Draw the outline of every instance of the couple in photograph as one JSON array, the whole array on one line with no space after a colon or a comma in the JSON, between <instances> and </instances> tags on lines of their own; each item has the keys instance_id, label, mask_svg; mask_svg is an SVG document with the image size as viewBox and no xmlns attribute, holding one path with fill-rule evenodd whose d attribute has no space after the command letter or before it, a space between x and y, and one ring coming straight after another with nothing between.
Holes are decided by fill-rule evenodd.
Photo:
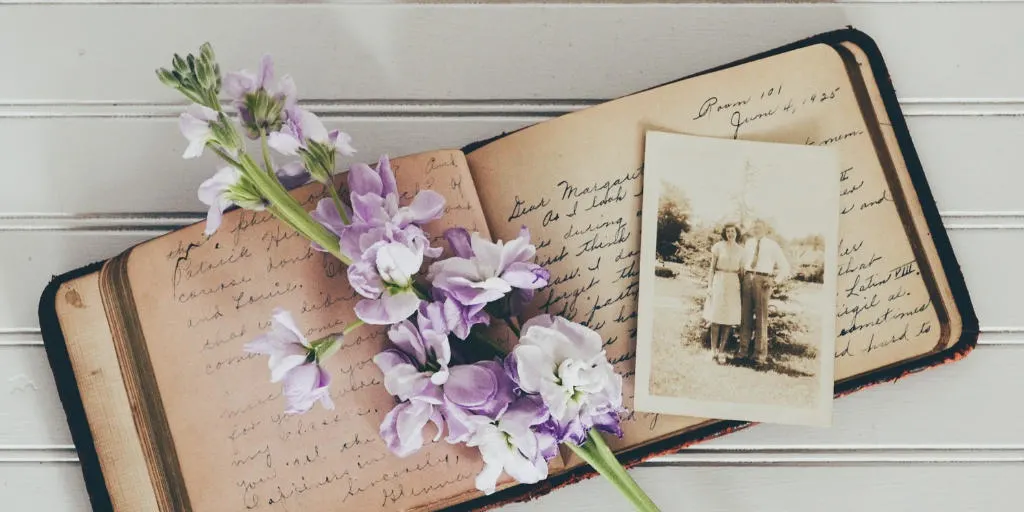
<instances>
[{"instance_id":1,"label":"couple in photograph","mask_svg":"<svg viewBox=\"0 0 1024 512\"><path fill-rule=\"evenodd\" d=\"M748 235L744 236L737 224L731 223L725 225L721 231L721 239L711 247L712 257L708 282L707 298L704 305L703 316L710 325L710 336L713 361L721 364L727 362L724 352L725 343L735 327L739 326L739 355L762 364L767 363L768 351L768 303L776 285L790 276L790 265L780 245L768 235L767 224L762 220L756 220Z\"/></svg>"}]
</instances>

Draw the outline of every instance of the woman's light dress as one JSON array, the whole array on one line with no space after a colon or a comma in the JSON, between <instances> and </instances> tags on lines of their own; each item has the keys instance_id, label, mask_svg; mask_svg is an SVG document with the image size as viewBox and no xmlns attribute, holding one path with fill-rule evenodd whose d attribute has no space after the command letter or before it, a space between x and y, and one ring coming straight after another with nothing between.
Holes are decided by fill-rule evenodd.
<instances>
[{"instance_id":1,"label":"woman's light dress","mask_svg":"<svg viewBox=\"0 0 1024 512\"><path fill-rule=\"evenodd\" d=\"M704 306L703 315L706 320L712 323L735 326L739 324L741 319L741 301L739 272L741 268L743 256L743 247L737 243L719 241L711 249L717 260L717 265L711 284L710 295Z\"/></svg>"}]
</instances>

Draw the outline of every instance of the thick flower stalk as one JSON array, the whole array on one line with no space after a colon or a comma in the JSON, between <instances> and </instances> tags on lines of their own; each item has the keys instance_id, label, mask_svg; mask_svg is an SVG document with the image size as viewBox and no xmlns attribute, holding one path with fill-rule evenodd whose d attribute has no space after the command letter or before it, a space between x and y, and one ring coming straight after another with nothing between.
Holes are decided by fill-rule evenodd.
<instances>
[{"instance_id":1,"label":"thick flower stalk","mask_svg":"<svg viewBox=\"0 0 1024 512\"><path fill-rule=\"evenodd\" d=\"M295 100L294 84L288 76L277 83L273 82L272 62L264 57L259 76L242 71L222 78L210 44L204 44L198 55L174 56L171 69L157 69L157 76L165 84L177 90L193 102L179 120L181 131L188 141L185 158L198 157L208 148L226 162L230 171L222 169L200 187L199 199L209 206L206 234L211 235L216 231L223 211L233 205L254 210L266 210L310 240L348 264L348 259L341 254L337 238L321 224L315 221L289 193L282 181L294 187L310 171L297 169L295 164L275 165L267 149L267 137L290 121L288 113ZM219 99L222 92L227 93L238 110L242 126L250 137L259 138L263 146L262 165L246 152L242 137L231 117L223 109Z\"/></svg>"}]
</instances>

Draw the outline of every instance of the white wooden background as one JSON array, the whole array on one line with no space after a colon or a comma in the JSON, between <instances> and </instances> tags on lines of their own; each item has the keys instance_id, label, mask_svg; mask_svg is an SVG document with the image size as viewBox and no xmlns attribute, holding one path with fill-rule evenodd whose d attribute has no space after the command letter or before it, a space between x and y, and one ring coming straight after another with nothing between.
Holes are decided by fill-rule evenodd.
<instances>
[{"instance_id":1,"label":"white wooden background","mask_svg":"<svg viewBox=\"0 0 1024 512\"><path fill-rule=\"evenodd\" d=\"M833 429L760 426L636 468L635 477L666 510L706 511L1021 510L1021 482L1024 478L1024 316L1019 295L1024 279L1024 206L1019 194L1024 182L1024 2L872 1L831 4L535 5L409 5L328 3L275 5L230 2L14 2L0 1L0 335L0 511L80 511L89 507L75 454L45 358L35 318L36 299L50 275L114 254L128 246L200 217L194 189L213 170L213 161L185 162L178 158L184 146L175 126L180 100L157 83L152 72L173 54L212 40L225 68L254 67L261 52L273 52L280 69L290 71L314 109L354 136L365 158L459 145L849 23L871 34L883 49L916 143L973 296L983 331L978 351L964 361L840 399ZM604 481L592 480L509 510L624 510L627 506Z\"/></svg>"}]
</instances>

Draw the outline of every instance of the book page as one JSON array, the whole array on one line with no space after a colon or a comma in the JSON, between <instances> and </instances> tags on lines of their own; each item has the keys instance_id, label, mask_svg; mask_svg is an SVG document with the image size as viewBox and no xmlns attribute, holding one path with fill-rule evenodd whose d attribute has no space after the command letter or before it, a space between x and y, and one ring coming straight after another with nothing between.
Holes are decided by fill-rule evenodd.
<instances>
[{"instance_id":1,"label":"book page","mask_svg":"<svg viewBox=\"0 0 1024 512\"><path fill-rule=\"evenodd\" d=\"M331 395L337 408L327 412L318 404L306 415L285 415L280 384L271 384L266 356L242 353L242 345L267 330L273 308L286 307L310 340L341 331L356 318L352 309L358 298L348 285L345 270L332 256L313 250L307 241L267 214L236 210L228 214L216 235L206 240L201 223L137 247L129 260L129 275L158 386L193 509L197 511L288 510L403 510L475 492L474 479L483 464L476 449L430 442L436 431L430 424L424 429L427 442L420 452L403 460L389 452L378 433L380 423L395 401L383 388L381 373L371 359L387 342L385 329L367 326L350 333L340 351L324 365L332 373ZM446 196L446 216L427 227L435 237L454 224L486 232L486 226L462 152L439 151L392 160L400 190L406 196L428 187ZM293 192L311 209L323 192L323 186L314 183Z\"/></svg>"},{"instance_id":2,"label":"book page","mask_svg":"<svg viewBox=\"0 0 1024 512\"><path fill-rule=\"evenodd\" d=\"M831 46L818 44L671 84L526 128L467 155L490 228L495 237L510 238L525 224L542 245L538 260L551 268L553 286L532 305L535 309L560 314L591 326L605 336L608 355L626 379L626 405L631 408L634 372L640 211L643 176L643 134L650 129L697 135L774 142L836 146L840 160L840 231L837 305L836 378L855 375L933 350L939 344L941 327L909 241L842 58ZM704 419L633 413L625 421L626 436L615 447L634 446L708 421Z\"/></svg>"},{"instance_id":3,"label":"book page","mask_svg":"<svg viewBox=\"0 0 1024 512\"><path fill-rule=\"evenodd\" d=\"M78 388L112 506L119 511L149 511L157 509L152 482L146 466L114 347L99 289L98 273L92 273L63 283L57 291L55 307Z\"/></svg>"},{"instance_id":4,"label":"book page","mask_svg":"<svg viewBox=\"0 0 1024 512\"><path fill-rule=\"evenodd\" d=\"M912 190L913 186L905 159L899 149L899 143L884 104L866 53L857 45L847 42L842 45L852 53L858 64L869 97L890 157L897 171L897 175L904 189ZM955 301L946 275L942 271L933 274L938 294L931 299L946 304L949 317L944 327L949 329L949 334L939 341L939 345L936 350L947 348L959 340L963 330L963 321L955 305ZM911 213L910 218L917 226L919 232L927 233L929 228L919 201L911 200L907 205ZM921 245L927 259L937 266L941 264L937 249L933 244L927 243Z\"/></svg>"}]
</instances>

